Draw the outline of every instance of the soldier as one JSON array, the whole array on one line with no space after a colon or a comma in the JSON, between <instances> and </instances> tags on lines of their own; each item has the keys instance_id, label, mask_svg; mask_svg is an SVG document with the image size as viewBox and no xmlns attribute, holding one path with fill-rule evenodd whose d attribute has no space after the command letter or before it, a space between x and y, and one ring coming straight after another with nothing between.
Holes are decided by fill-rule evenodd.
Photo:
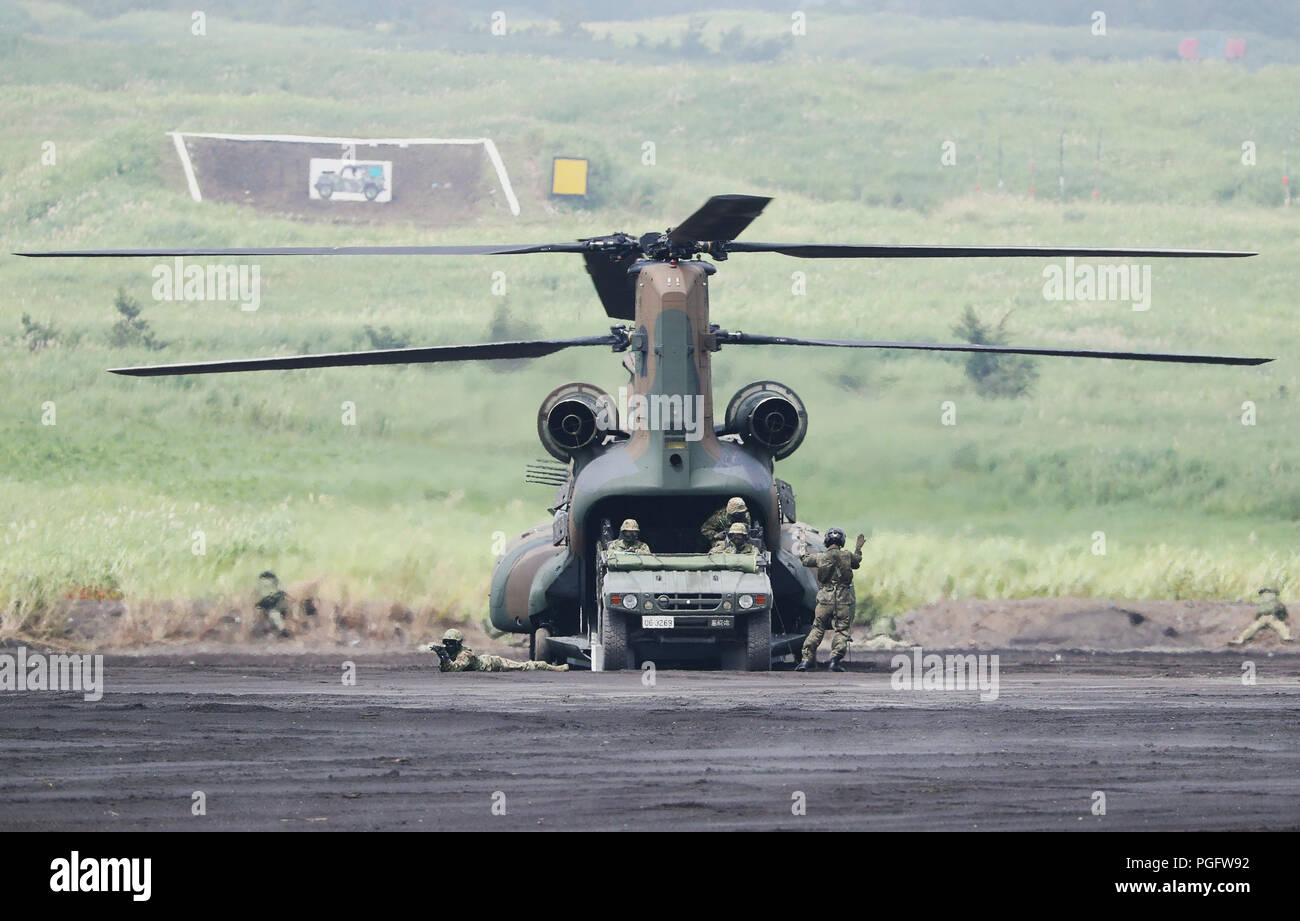
<instances>
[{"instance_id":1,"label":"soldier","mask_svg":"<svg viewBox=\"0 0 1300 921\"><path fill-rule=\"evenodd\" d=\"M287 593L283 590L276 574L268 570L259 574L257 590L258 598L256 606L266 617L270 625L270 631L282 637L286 637L290 635L286 628L284 619L290 610Z\"/></svg>"},{"instance_id":2,"label":"soldier","mask_svg":"<svg viewBox=\"0 0 1300 921\"><path fill-rule=\"evenodd\" d=\"M648 544L640 539L640 531L638 522L634 519L625 519L620 528L619 538L611 542L609 546L610 551L640 554L650 554L651 550Z\"/></svg>"},{"instance_id":3,"label":"soldier","mask_svg":"<svg viewBox=\"0 0 1300 921\"><path fill-rule=\"evenodd\" d=\"M806 671L815 666L815 655L829 626L834 630L828 671L843 672L841 662L849 648L851 626L855 609L855 594L852 571L859 568L862 558L861 550L866 538L863 534L858 534L855 552L849 553L844 549L845 535L842 529L834 527L827 531L825 539L826 551L819 553L801 553L800 559L804 566L817 569L818 590L813 626L802 648L802 658L795 671Z\"/></svg>"},{"instance_id":4,"label":"soldier","mask_svg":"<svg viewBox=\"0 0 1300 921\"><path fill-rule=\"evenodd\" d=\"M1264 587L1257 592L1261 598L1255 618L1236 638L1229 642L1233 645L1242 645L1265 627L1270 627L1279 635L1284 642L1292 642L1293 638L1286 623L1287 609L1279 600L1277 589L1270 587Z\"/></svg>"},{"instance_id":5,"label":"soldier","mask_svg":"<svg viewBox=\"0 0 1300 921\"><path fill-rule=\"evenodd\" d=\"M432 647L439 657L441 671L448 672L478 671L482 672L523 671L541 670L567 672L569 668L568 664L556 665L540 661L518 661L494 655L478 655L465 645L462 632L454 627L444 632L441 645Z\"/></svg>"},{"instance_id":6,"label":"soldier","mask_svg":"<svg viewBox=\"0 0 1300 921\"><path fill-rule=\"evenodd\" d=\"M714 545L710 552L722 552L746 555L757 555L757 548L749 540L749 530L743 523L737 522L730 526L727 532L725 541L721 541Z\"/></svg>"},{"instance_id":7,"label":"soldier","mask_svg":"<svg viewBox=\"0 0 1300 921\"><path fill-rule=\"evenodd\" d=\"M704 522L700 529L703 536L711 547L726 541L729 528L733 523L742 523L747 530L752 524L746 504L742 498L738 497L730 498L725 506L714 513Z\"/></svg>"}]
</instances>

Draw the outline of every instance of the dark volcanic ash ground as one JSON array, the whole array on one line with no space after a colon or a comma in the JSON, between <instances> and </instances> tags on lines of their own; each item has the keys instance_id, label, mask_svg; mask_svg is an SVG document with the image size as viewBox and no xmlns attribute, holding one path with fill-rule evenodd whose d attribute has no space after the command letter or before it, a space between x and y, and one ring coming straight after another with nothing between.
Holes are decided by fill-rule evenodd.
<instances>
[{"instance_id":1,"label":"dark volcanic ash ground","mask_svg":"<svg viewBox=\"0 0 1300 921\"><path fill-rule=\"evenodd\" d=\"M105 665L105 696L92 704L74 693L7 692L0 695L0 830L69 829L792 829L1300 829L1300 658L1249 649L1235 653L1128 654L1001 651L998 699L981 701L978 691L899 690L891 685L890 653L855 654L849 674L658 672L649 687L641 673L440 674L429 656L219 655L109 657ZM341 683L345 659L356 663L356 686ZM206 797L206 816L190 814L195 791ZM1091 812L1098 790L1106 796L1106 815ZM1255 670L1256 684L1243 684L1243 662ZM807 814L793 814L801 796Z\"/></svg>"}]
</instances>

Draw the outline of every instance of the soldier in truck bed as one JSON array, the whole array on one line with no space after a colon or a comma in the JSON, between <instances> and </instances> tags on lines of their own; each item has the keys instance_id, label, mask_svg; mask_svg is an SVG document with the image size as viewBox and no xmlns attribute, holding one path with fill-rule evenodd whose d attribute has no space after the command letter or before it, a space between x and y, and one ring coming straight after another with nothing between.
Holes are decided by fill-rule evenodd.
<instances>
[{"instance_id":1,"label":"soldier in truck bed","mask_svg":"<svg viewBox=\"0 0 1300 921\"><path fill-rule=\"evenodd\" d=\"M726 535L726 539L717 543L712 547L710 552L715 553L721 552L744 555L754 555L758 554L758 549L749 539L749 531L743 523L737 522L730 526Z\"/></svg>"},{"instance_id":2,"label":"soldier in truck bed","mask_svg":"<svg viewBox=\"0 0 1300 921\"><path fill-rule=\"evenodd\" d=\"M628 518L623 521L620 527L620 533L618 538L609 544L609 550L616 552L642 554L650 554L651 550L648 544L640 539L640 532L639 523L634 519Z\"/></svg>"},{"instance_id":3,"label":"soldier in truck bed","mask_svg":"<svg viewBox=\"0 0 1300 921\"><path fill-rule=\"evenodd\" d=\"M734 497L729 499L725 506L719 509L704 521L700 530L710 547L727 540L727 534L732 524L739 523L743 524L747 530L752 524L746 504L742 498Z\"/></svg>"}]
</instances>

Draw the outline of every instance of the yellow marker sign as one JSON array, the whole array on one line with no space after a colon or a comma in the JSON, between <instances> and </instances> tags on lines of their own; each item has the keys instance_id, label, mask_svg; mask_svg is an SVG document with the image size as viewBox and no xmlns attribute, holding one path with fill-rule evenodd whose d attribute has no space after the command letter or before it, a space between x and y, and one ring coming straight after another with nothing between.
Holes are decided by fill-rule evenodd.
<instances>
[{"instance_id":1,"label":"yellow marker sign","mask_svg":"<svg viewBox=\"0 0 1300 921\"><path fill-rule=\"evenodd\" d=\"M584 159L556 157L553 161L552 195L585 196L587 191L588 160Z\"/></svg>"}]
</instances>

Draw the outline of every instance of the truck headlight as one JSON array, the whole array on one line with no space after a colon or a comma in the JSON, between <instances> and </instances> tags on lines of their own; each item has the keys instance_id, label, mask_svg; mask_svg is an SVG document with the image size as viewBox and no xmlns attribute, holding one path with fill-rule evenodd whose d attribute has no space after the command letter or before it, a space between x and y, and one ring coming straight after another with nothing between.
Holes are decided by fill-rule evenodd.
<instances>
[{"instance_id":1,"label":"truck headlight","mask_svg":"<svg viewBox=\"0 0 1300 921\"><path fill-rule=\"evenodd\" d=\"M638 596L635 594L624 594L622 597L622 603L625 608L630 610L637 608Z\"/></svg>"},{"instance_id":2,"label":"truck headlight","mask_svg":"<svg viewBox=\"0 0 1300 921\"><path fill-rule=\"evenodd\" d=\"M752 595L748 594L743 594L738 597L737 602L738 606L742 609L747 610L753 607L754 603L754 599Z\"/></svg>"}]
</instances>

